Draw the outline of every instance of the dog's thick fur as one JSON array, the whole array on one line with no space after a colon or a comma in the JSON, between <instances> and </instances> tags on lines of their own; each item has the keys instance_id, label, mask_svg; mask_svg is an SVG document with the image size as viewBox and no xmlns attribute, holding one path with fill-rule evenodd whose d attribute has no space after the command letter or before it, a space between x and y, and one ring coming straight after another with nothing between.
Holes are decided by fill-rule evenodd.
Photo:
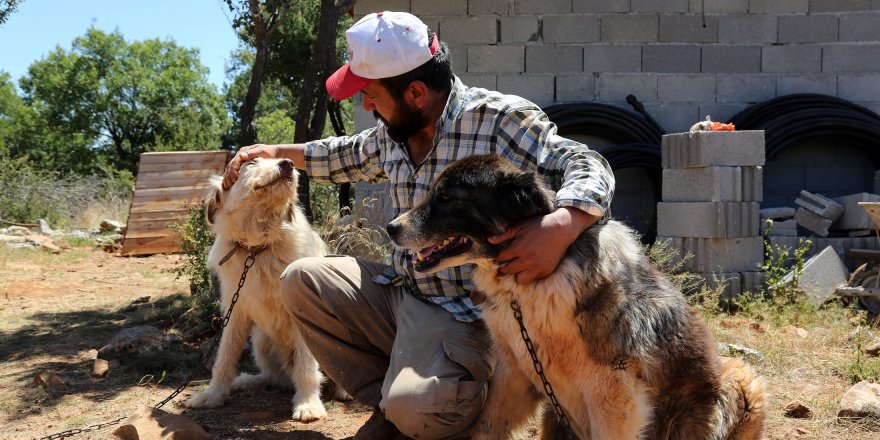
<instances>
[{"instance_id":1,"label":"dog's thick fur","mask_svg":"<svg viewBox=\"0 0 880 440\"><path fill-rule=\"evenodd\" d=\"M576 434L582 439L604 440L651 439L760 439L764 417L764 382L742 361L718 357L707 327L668 280L649 261L631 229L614 220L592 226L572 244L554 274L528 285L518 285L511 276L498 276L494 258L502 247L488 243L486 237L500 233L509 227L552 210L552 196L532 174L520 170L497 156L474 156L450 165L439 177L423 203L394 220L387 228L395 243L413 250L417 270L427 272L465 263L476 263L474 282L487 298L483 304L484 318L494 341L499 359L488 400L476 428L474 439L505 439L533 413L544 391L509 304L515 299L523 310L524 322L548 378Z\"/></svg>"},{"instance_id":2,"label":"dog's thick fur","mask_svg":"<svg viewBox=\"0 0 880 440\"><path fill-rule=\"evenodd\" d=\"M211 180L215 188L205 202L208 221L216 235L208 257L208 265L220 278L222 309L226 311L238 286L249 250L259 251L243 285L227 326L223 331L209 387L206 391L194 395L186 401L186 407L209 408L221 406L231 389L247 389L266 384L293 385L295 389L292 418L298 421L311 421L326 416L326 411L320 400L320 390L323 377L316 361L305 345L290 315L285 310L280 299L279 276L292 261L305 256L324 256L327 252L325 244L312 229L297 203L297 173L288 159L256 159L245 163L235 184L227 191L222 190L219 177ZM253 343L253 356L260 370L257 376L244 373L237 377L236 365L249 334ZM224 263L220 261L231 252L231 256Z\"/></svg>"}]
</instances>

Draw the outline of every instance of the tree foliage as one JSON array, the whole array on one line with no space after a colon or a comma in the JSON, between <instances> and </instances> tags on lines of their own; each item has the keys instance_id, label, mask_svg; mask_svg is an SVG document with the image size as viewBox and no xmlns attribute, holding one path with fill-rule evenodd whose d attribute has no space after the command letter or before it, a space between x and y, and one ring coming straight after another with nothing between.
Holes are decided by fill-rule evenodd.
<instances>
[{"instance_id":1,"label":"tree foliage","mask_svg":"<svg viewBox=\"0 0 880 440\"><path fill-rule=\"evenodd\" d=\"M0 0L0 24L3 24L8 18L16 9L22 0Z\"/></svg>"},{"instance_id":2,"label":"tree foliage","mask_svg":"<svg viewBox=\"0 0 880 440\"><path fill-rule=\"evenodd\" d=\"M228 122L224 114L221 97L207 81L207 69L200 64L197 50L179 47L172 41L148 40L128 43L120 32L108 33L92 28L82 37L76 38L70 51L57 48L42 60L31 65L28 74L21 81L25 100L38 114L28 122L31 126L18 141L18 154L27 156L47 169L68 170L85 174L103 166L134 171L140 154L147 151L204 150L218 147L223 130Z\"/></svg>"}]
</instances>

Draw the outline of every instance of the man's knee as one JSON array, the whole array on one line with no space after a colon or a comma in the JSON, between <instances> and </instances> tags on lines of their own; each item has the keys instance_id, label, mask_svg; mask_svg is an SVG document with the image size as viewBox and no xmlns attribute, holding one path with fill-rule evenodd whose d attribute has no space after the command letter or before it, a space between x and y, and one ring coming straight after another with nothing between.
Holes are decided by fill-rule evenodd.
<instances>
[{"instance_id":1,"label":"man's knee","mask_svg":"<svg viewBox=\"0 0 880 440\"><path fill-rule=\"evenodd\" d=\"M487 386L485 381L467 381L454 378L424 378L420 383L405 387L392 387L388 395L383 397L381 405L385 413L386 419L394 423L401 432L411 438L424 440L468 437L473 424L481 411L487 395Z\"/></svg>"},{"instance_id":2,"label":"man's knee","mask_svg":"<svg viewBox=\"0 0 880 440\"><path fill-rule=\"evenodd\" d=\"M280 277L280 286L281 300L286 310L296 316L301 316L306 306L314 302L319 293L319 287L317 279L317 275L326 270L326 264L321 257L304 257L294 261L283 271Z\"/></svg>"}]
</instances>

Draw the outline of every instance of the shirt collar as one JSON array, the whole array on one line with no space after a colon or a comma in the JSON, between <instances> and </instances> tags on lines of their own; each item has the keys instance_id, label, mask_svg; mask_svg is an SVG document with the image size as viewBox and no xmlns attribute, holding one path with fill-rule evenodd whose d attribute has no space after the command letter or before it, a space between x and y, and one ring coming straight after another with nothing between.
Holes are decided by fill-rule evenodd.
<instances>
[{"instance_id":1,"label":"shirt collar","mask_svg":"<svg viewBox=\"0 0 880 440\"><path fill-rule=\"evenodd\" d=\"M453 83L443 112L436 125L436 131L438 136L447 125L458 117L462 110L463 99L460 97L464 94L466 87L457 76L453 75Z\"/></svg>"}]
</instances>

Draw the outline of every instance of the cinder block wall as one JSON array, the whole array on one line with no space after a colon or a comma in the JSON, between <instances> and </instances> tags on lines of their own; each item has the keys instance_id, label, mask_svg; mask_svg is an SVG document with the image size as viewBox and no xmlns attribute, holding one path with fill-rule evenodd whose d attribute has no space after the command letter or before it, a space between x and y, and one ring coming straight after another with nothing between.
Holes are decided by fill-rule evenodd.
<instances>
[{"instance_id":1,"label":"cinder block wall","mask_svg":"<svg viewBox=\"0 0 880 440\"><path fill-rule=\"evenodd\" d=\"M724 120L750 105L790 93L819 93L842 97L880 113L880 0L359 0L354 9L356 18L379 10L404 10L418 15L451 46L454 70L466 84L517 94L544 106L567 102L601 102L629 108L623 98L632 92L668 132L680 132L709 113L716 120ZM375 123L371 116L358 112L357 125L362 129Z\"/></svg>"}]
</instances>

